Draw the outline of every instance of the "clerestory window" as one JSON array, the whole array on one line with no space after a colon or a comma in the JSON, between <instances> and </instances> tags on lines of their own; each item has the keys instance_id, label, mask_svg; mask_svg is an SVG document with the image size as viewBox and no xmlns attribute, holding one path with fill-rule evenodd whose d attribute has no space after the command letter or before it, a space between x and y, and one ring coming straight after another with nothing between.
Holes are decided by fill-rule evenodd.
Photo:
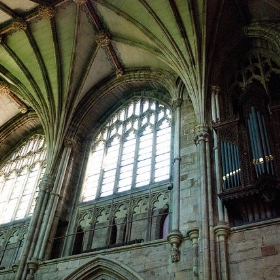
<instances>
[{"instance_id":1,"label":"clerestory window","mask_svg":"<svg viewBox=\"0 0 280 280\"><path fill-rule=\"evenodd\" d=\"M0 172L0 223L6 223L15 220L21 219L29 216L33 213L35 205L35 199L37 195L38 189L37 190L38 183L44 172L44 166L46 154L46 150L44 136L40 135L33 135L18 148L5 162L1 167Z\"/></svg>"},{"instance_id":2,"label":"clerestory window","mask_svg":"<svg viewBox=\"0 0 280 280\"><path fill-rule=\"evenodd\" d=\"M158 101L153 99L143 98L133 99L126 107L113 114L94 139L91 147L85 175L82 197L82 201L87 201L106 196L136 188L164 181L170 179L170 156L171 134L171 112L169 108Z\"/></svg>"}]
</instances>

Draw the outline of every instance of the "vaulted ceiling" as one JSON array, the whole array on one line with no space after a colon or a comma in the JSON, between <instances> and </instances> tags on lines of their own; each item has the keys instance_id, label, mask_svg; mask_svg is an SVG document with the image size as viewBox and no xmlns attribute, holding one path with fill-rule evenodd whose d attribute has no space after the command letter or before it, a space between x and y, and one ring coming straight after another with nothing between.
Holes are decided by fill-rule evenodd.
<instances>
[{"instance_id":1,"label":"vaulted ceiling","mask_svg":"<svg viewBox=\"0 0 280 280\"><path fill-rule=\"evenodd\" d=\"M182 80L198 114L203 118L209 72L216 53L232 40L233 35L242 32L242 28L251 21L263 18L279 19L280 6L277 0L158 0L12 0L0 0L0 89L7 85L11 94L0 95L0 134L4 131L9 123L21 118L25 114L35 111L32 116L37 115L49 141L53 139L62 139L75 113L88 97L94 95L96 105L90 117L97 120L121 98L125 89L142 86L171 89L178 77ZM153 77L157 77L162 81L157 83Z\"/></svg>"}]
</instances>

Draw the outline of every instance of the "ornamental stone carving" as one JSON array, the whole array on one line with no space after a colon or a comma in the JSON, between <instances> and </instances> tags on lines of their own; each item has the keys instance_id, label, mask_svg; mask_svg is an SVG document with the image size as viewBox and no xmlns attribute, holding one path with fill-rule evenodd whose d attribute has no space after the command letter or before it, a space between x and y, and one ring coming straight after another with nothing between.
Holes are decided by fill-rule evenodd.
<instances>
[{"instance_id":1,"label":"ornamental stone carving","mask_svg":"<svg viewBox=\"0 0 280 280\"><path fill-rule=\"evenodd\" d=\"M169 200L168 196L164 194L160 194L156 199L154 203L154 207L158 209L160 209L164 208L168 206Z\"/></svg>"},{"instance_id":2,"label":"ornamental stone carving","mask_svg":"<svg viewBox=\"0 0 280 280\"><path fill-rule=\"evenodd\" d=\"M75 146L75 141L71 139L67 138L64 140L64 143L65 147L72 148Z\"/></svg>"},{"instance_id":3,"label":"ornamental stone carving","mask_svg":"<svg viewBox=\"0 0 280 280\"><path fill-rule=\"evenodd\" d=\"M118 78L122 76L123 76L124 72L123 69L119 68L118 70L117 68L116 75Z\"/></svg>"},{"instance_id":4,"label":"ornamental stone carving","mask_svg":"<svg viewBox=\"0 0 280 280\"><path fill-rule=\"evenodd\" d=\"M46 191L47 192L51 190L53 186L54 182L53 178L49 174L45 174L42 179L39 185L39 189L42 191Z\"/></svg>"},{"instance_id":5,"label":"ornamental stone carving","mask_svg":"<svg viewBox=\"0 0 280 280\"><path fill-rule=\"evenodd\" d=\"M23 30L23 31L27 29L27 24L25 20L24 22L24 20L20 18L15 18L17 19L14 19L11 25L11 28L17 31L19 31Z\"/></svg>"},{"instance_id":6,"label":"ornamental stone carving","mask_svg":"<svg viewBox=\"0 0 280 280\"><path fill-rule=\"evenodd\" d=\"M20 107L19 108L20 113L24 114L27 113L28 109L27 106L24 105Z\"/></svg>"},{"instance_id":7,"label":"ornamental stone carving","mask_svg":"<svg viewBox=\"0 0 280 280\"><path fill-rule=\"evenodd\" d=\"M134 214L138 214L147 212L148 207L147 202L147 200L145 199L141 200L143 199L139 200L137 204L134 208Z\"/></svg>"},{"instance_id":8,"label":"ornamental stone carving","mask_svg":"<svg viewBox=\"0 0 280 280\"><path fill-rule=\"evenodd\" d=\"M0 95L9 95L10 93L10 88L8 83L4 81L0 81Z\"/></svg>"},{"instance_id":9,"label":"ornamental stone carving","mask_svg":"<svg viewBox=\"0 0 280 280\"><path fill-rule=\"evenodd\" d=\"M83 230L84 230L90 227L92 219L91 214L90 212L87 212L80 221L79 223Z\"/></svg>"},{"instance_id":10,"label":"ornamental stone carving","mask_svg":"<svg viewBox=\"0 0 280 280\"><path fill-rule=\"evenodd\" d=\"M109 45L111 36L109 32L105 30L103 30L99 31L96 35L96 38L95 39L98 44L102 46L107 46Z\"/></svg>"},{"instance_id":11,"label":"ornamental stone carving","mask_svg":"<svg viewBox=\"0 0 280 280\"><path fill-rule=\"evenodd\" d=\"M172 107L176 108L181 107L181 106L183 102L183 100L181 99L175 99L177 100L173 100Z\"/></svg>"},{"instance_id":12,"label":"ornamental stone carving","mask_svg":"<svg viewBox=\"0 0 280 280\"><path fill-rule=\"evenodd\" d=\"M171 258L172 262L176 262L180 261L180 252L179 247L183 239L183 237L182 233L178 230L173 230L168 234L167 239L170 243L172 245L171 254Z\"/></svg>"},{"instance_id":13,"label":"ornamental stone carving","mask_svg":"<svg viewBox=\"0 0 280 280\"><path fill-rule=\"evenodd\" d=\"M218 86L211 86L211 93L214 94L219 94L221 90L222 89Z\"/></svg>"},{"instance_id":14,"label":"ornamental stone carving","mask_svg":"<svg viewBox=\"0 0 280 280\"><path fill-rule=\"evenodd\" d=\"M45 6L40 6L38 12L40 17L41 16L43 18L50 19L54 17L55 13L55 9L53 7Z\"/></svg>"}]
</instances>

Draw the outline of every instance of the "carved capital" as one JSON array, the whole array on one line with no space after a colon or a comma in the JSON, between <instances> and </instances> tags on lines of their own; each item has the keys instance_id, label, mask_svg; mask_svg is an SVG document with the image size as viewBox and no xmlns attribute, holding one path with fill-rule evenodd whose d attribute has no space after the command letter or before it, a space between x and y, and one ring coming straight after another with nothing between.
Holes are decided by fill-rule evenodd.
<instances>
[{"instance_id":1,"label":"carved capital","mask_svg":"<svg viewBox=\"0 0 280 280\"><path fill-rule=\"evenodd\" d=\"M195 142L198 144L201 140L204 141L205 141L207 137L208 138L209 133L208 132L208 126L206 124L200 123L202 124L197 124L194 129L194 132L196 136L195 138Z\"/></svg>"},{"instance_id":2,"label":"carved capital","mask_svg":"<svg viewBox=\"0 0 280 280\"><path fill-rule=\"evenodd\" d=\"M211 86L211 93L213 94L217 94L217 95L221 92L221 88L218 86Z\"/></svg>"},{"instance_id":3,"label":"carved capital","mask_svg":"<svg viewBox=\"0 0 280 280\"><path fill-rule=\"evenodd\" d=\"M9 95L10 93L10 88L8 83L4 81L0 81L0 95Z\"/></svg>"},{"instance_id":4,"label":"carved capital","mask_svg":"<svg viewBox=\"0 0 280 280\"><path fill-rule=\"evenodd\" d=\"M183 100L181 99L175 99L177 100L173 100L172 107L176 108L181 107Z\"/></svg>"},{"instance_id":5,"label":"carved capital","mask_svg":"<svg viewBox=\"0 0 280 280\"><path fill-rule=\"evenodd\" d=\"M53 7L47 6L40 6L38 12L39 16L41 16L43 18L50 19L54 17L55 15L55 9Z\"/></svg>"},{"instance_id":6,"label":"carved capital","mask_svg":"<svg viewBox=\"0 0 280 280\"><path fill-rule=\"evenodd\" d=\"M11 28L17 31L19 31L23 30L23 31L27 29L27 25L26 21L20 18L15 18L12 23L11 26Z\"/></svg>"},{"instance_id":7,"label":"carved capital","mask_svg":"<svg viewBox=\"0 0 280 280\"><path fill-rule=\"evenodd\" d=\"M24 114L27 113L28 109L27 106L24 105L20 107L19 108L20 113Z\"/></svg>"},{"instance_id":8,"label":"carved capital","mask_svg":"<svg viewBox=\"0 0 280 280\"><path fill-rule=\"evenodd\" d=\"M98 44L102 46L107 46L109 45L111 36L109 32L105 30L103 30L99 31L96 35L96 38L95 39Z\"/></svg>"},{"instance_id":9,"label":"carved capital","mask_svg":"<svg viewBox=\"0 0 280 280\"><path fill-rule=\"evenodd\" d=\"M168 234L167 239L172 246L171 252L171 256L172 262L176 262L180 261L180 252L179 247L183 239L183 237L182 233L178 230L173 230Z\"/></svg>"},{"instance_id":10,"label":"carved capital","mask_svg":"<svg viewBox=\"0 0 280 280\"><path fill-rule=\"evenodd\" d=\"M64 143L65 147L72 148L74 147L76 143L75 142L73 139L66 138L64 141Z\"/></svg>"},{"instance_id":11,"label":"carved capital","mask_svg":"<svg viewBox=\"0 0 280 280\"><path fill-rule=\"evenodd\" d=\"M39 186L39 188L42 192L43 191L49 192L52 188L54 183L54 181L51 175L47 174L45 174L41 180Z\"/></svg>"}]
</instances>

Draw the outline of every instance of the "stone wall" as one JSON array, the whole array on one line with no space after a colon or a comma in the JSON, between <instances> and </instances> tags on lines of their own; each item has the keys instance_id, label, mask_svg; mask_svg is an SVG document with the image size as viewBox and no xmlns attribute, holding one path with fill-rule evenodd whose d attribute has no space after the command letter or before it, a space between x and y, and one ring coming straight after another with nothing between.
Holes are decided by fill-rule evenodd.
<instances>
[{"instance_id":1,"label":"stone wall","mask_svg":"<svg viewBox=\"0 0 280 280\"><path fill-rule=\"evenodd\" d=\"M120 248L105 250L94 253L88 253L70 257L49 261L42 262L35 276L35 280L61 280L77 269L91 260L99 256L103 256L113 261L117 261L122 264L128 267L134 271L145 280L153 279L154 280L171 280L192 279L192 259L191 240L186 239L182 242L181 249L181 261L177 263L172 263L170 255L171 245L164 240L161 240L139 244L131 245ZM0 280L13 280L14 275L11 271L4 274L0 274Z\"/></svg>"},{"instance_id":2,"label":"stone wall","mask_svg":"<svg viewBox=\"0 0 280 280\"><path fill-rule=\"evenodd\" d=\"M256 224L242 228L234 229L229 237L228 247L229 251L229 261L230 279L233 280L252 280L250 279L259 280L273 280L280 279L280 241L279 237L280 233L280 220L272 222Z\"/></svg>"}]
</instances>

